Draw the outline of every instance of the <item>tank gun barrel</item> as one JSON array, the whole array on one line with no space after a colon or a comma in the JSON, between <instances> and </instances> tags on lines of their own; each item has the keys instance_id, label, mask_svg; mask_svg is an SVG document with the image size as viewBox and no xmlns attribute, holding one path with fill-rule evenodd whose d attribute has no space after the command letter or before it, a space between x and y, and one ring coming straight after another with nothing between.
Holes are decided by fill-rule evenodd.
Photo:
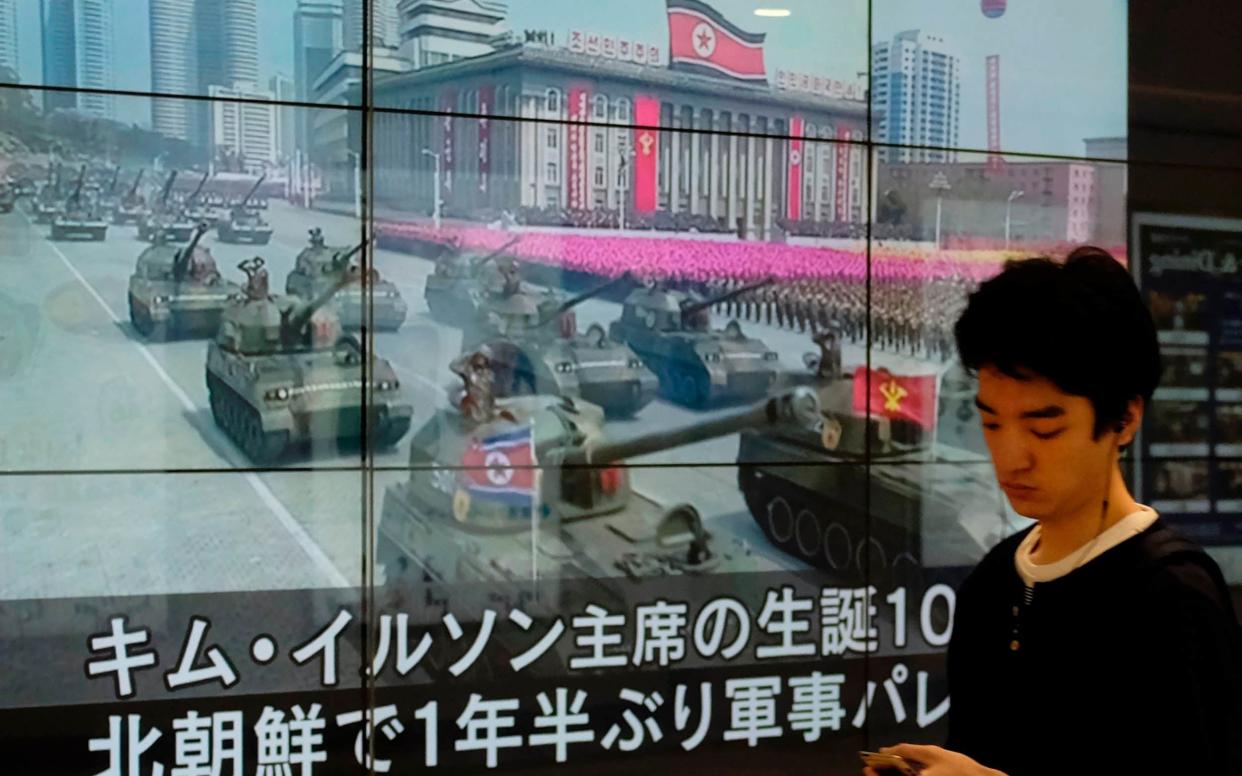
<instances>
[{"instance_id":1,"label":"tank gun barrel","mask_svg":"<svg viewBox=\"0 0 1242 776\"><path fill-rule=\"evenodd\" d=\"M187 207L192 205L196 201L206 182L210 176L210 172L205 172L196 187L188 198L186 199L185 204Z\"/></svg>"},{"instance_id":2,"label":"tank gun barrel","mask_svg":"<svg viewBox=\"0 0 1242 776\"><path fill-rule=\"evenodd\" d=\"M821 418L820 402L815 392L805 386L772 396L748 408L742 408L695 425L677 429L656 431L629 439L602 443L568 450L561 461L564 465L594 465L609 464L646 454L724 436L744 429L785 425L812 428Z\"/></svg>"},{"instance_id":3,"label":"tank gun barrel","mask_svg":"<svg viewBox=\"0 0 1242 776\"><path fill-rule=\"evenodd\" d=\"M521 240L521 236L515 236L509 240L500 247L473 262L473 268L477 270L489 262L493 260L502 254L511 247Z\"/></svg>"},{"instance_id":4,"label":"tank gun barrel","mask_svg":"<svg viewBox=\"0 0 1242 776\"><path fill-rule=\"evenodd\" d=\"M314 314L331 300L335 294L347 285L359 279L360 275L356 267L350 267L323 292L308 303L292 312L282 323L283 332L287 340L296 339L309 323Z\"/></svg>"},{"instance_id":5,"label":"tank gun barrel","mask_svg":"<svg viewBox=\"0 0 1242 776\"><path fill-rule=\"evenodd\" d=\"M116 187L118 183L121 169L120 165L118 165L114 168L114 172L108 190L110 194L115 193Z\"/></svg>"},{"instance_id":6,"label":"tank gun barrel","mask_svg":"<svg viewBox=\"0 0 1242 776\"><path fill-rule=\"evenodd\" d=\"M258 179L237 207L240 209L244 209L262 184L266 178L266 172Z\"/></svg>"},{"instance_id":7,"label":"tank gun barrel","mask_svg":"<svg viewBox=\"0 0 1242 776\"><path fill-rule=\"evenodd\" d=\"M178 250L174 262L174 277L180 279L183 275L187 267L195 249L200 240L207 230L209 226L204 222L200 222L195 228L188 243Z\"/></svg>"},{"instance_id":8,"label":"tank gun barrel","mask_svg":"<svg viewBox=\"0 0 1242 776\"><path fill-rule=\"evenodd\" d=\"M333 264L339 267L348 266L352 260L363 248L366 244L366 240L360 242L348 251L337 251L333 257Z\"/></svg>"},{"instance_id":9,"label":"tank gun barrel","mask_svg":"<svg viewBox=\"0 0 1242 776\"><path fill-rule=\"evenodd\" d=\"M628 271L620 276L569 299L561 304L544 318L540 320L538 325L543 326L558 318L566 312L580 304L622 285L633 284L633 278Z\"/></svg>"},{"instance_id":10,"label":"tank gun barrel","mask_svg":"<svg viewBox=\"0 0 1242 776\"><path fill-rule=\"evenodd\" d=\"M143 176L145 172L145 168L141 168L139 172L131 186L127 194L127 199L132 199L136 197L140 183L141 183Z\"/></svg>"},{"instance_id":11,"label":"tank gun barrel","mask_svg":"<svg viewBox=\"0 0 1242 776\"><path fill-rule=\"evenodd\" d=\"M68 198L68 202L75 203L79 201L80 195L84 184L87 166L83 164L80 169L79 175L75 183L73 191Z\"/></svg>"},{"instance_id":12,"label":"tank gun barrel","mask_svg":"<svg viewBox=\"0 0 1242 776\"><path fill-rule=\"evenodd\" d=\"M761 281L743 286L705 300L684 306L681 311L683 319L721 303L725 302L749 292L765 287L774 283L774 278L767 278Z\"/></svg>"},{"instance_id":13,"label":"tank gun barrel","mask_svg":"<svg viewBox=\"0 0 1242 776\"><path fill-rule=\"evenodd\" d=\"M165 205L171 192L173 185L178 174L178 171L174 169L170 173L165 183L160 196L160 201L161 205Z\"/></svg>"}]
</instances>

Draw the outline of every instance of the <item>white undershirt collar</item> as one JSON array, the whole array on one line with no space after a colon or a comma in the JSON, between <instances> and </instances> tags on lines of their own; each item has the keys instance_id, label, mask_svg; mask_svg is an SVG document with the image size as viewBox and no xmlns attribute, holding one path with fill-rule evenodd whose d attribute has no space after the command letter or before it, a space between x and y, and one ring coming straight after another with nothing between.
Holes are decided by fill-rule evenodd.
<instances>
[{"instance_id":1,"label":"white undershirt collar","mask_svg":"<svg viewBox=\"0 0 1242 776\"><path fill-rule=\"evenodd\" d=\"M1064 576L1079 568L1113 547L1146 530L1157 520L1159 514L1150 507L1140 504L1138 510L1126 516L1099 535L1058 561L1048 564L1035 564L1030 557L1040 539L1042 526L1037 524L1022 541L1015 552L1015 568L1028 588L1039 582L1048 582Z\"/></svg>"}]
</instances>

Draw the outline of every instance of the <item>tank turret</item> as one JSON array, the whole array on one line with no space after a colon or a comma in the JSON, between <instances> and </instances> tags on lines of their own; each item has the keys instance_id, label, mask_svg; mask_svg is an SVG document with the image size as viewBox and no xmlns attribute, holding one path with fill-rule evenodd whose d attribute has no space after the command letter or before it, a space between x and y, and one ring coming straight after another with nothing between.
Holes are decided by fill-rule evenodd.
<instances>
[{"instance_id":1,"label":"tank turret","mask_svg":"<svg viewBox=\"0 0 1242 776\"><path fill-rule=\"evenodd\" d=\"M465 329L477 325L482 311L480 302L498 278L495 274L487 271L492 263L521 240L521 235L511 238L498 248L481 256L466 257L455 243L446 247L444 253L436 259L434 271L425 284L424 297L432 316L435 320Z\"/></svg>"},{"instance_id":2,"label":"tank turret","mask_svg":"<svg viewBox=\"0 0 1242 776\"><path fill-rule=\"evenodd\" d=\"M160 234L175 242L183 242L188 241L197 222L189 219L185 214L183 208L175 207L171 201L171 196L174 184L178 176L178 170L171 170L156 200L138 220L138 235L140 239L153 242Z\"/></svg>"},{"instance_id":3,"label":"tank turret","mask_svg":"<svg viewBox=\"0 0 1242 776\"><path fill-rule=\"evenodd\" d=\"M695 408L726 402L753 401L774 387L779 377L778 354L759 340L745 336L738 321L732 320L721 330L711 330L709 310L712 306L770 284L772 280L764 280L703 300L654 284L632 292L623 305L621 318L610 325L612 339L627 343L659 377L662 392L671 400Z\"/></svg>"},{"instance_id":4,"label":"tank turret","mask_svg":"<svg viewBox=\"0 0 1242 776\"><path fill-rule=\"evenodd\" d=\"M117 205L113 215L113 223L119 225L137 223L142 217L145 200L139 189L145 173L145 167L138 172L130 186L123 195Z\"/></svg>"},{"instance_id":5,"label":"tank turret","mask_svg":"<svg viewBox=\"0 0 1242 776\"><path fill-rule=\"evenodd\" d=\"M237 284L223 279L210 252L201 242L207 228L206 224L200 224L191 232L191 238L184 246L173 243L165 231L157 234L154 244L144 249L139 256L129 283L129 300L130 318L135 330L145 338L155 340L185 337L198 337L214 335L218 329L222 312L229 303L230 298L242 292Z\"/></svg>"},{"instance_id":6,"label":"tank turret","mask_svg":"<svg viewBox=\"0 0 1242 776\"><path fill-rule=\"evenodd\" d=\"M542 395L490 400L485 393L490 381L487 358L470 357L467 383L457 407L440 410L412 437L409 480L387 488L378 529L377 558L388 582L399 584L401 569L416 569L433 582L472 583L529 579L532 547L538 547L538 576L548 579L590 576L606 587L620 577L634 578L751 569L749 556L731 554L709 531L691 504L659 504L631 486L632 467L620 465L623 460L756 428L798 428L817 423L820 414L814 393L804 387L771 397L754 406L723 413L712 420L616 440L607 439L601 411L589 403ZM524 476L522 466L528 460L537 465L540 477ZM514 498L525 491L527 500Z\"/></svg>"},{"instance_id":7,"label":"tank turret","mask_svg":"<svg viewBox=\"0 0 1242 776\"><path fill-rule=\"evenodd\" d=\"M366 325L378 330L396 330L401 326L407 316L407 307L396 285L384 279L375 268L371 268L366 285L344 291L334 299L342 326L347 329L359 329ZM321 230L313 227L310 231L310 244L299 253L294 268L287 277L285 287L286 293L308 298L320 293L335 276L350 266L365 245L362 241L350 249L327 247Z\"/></svg>"}]
</instances>

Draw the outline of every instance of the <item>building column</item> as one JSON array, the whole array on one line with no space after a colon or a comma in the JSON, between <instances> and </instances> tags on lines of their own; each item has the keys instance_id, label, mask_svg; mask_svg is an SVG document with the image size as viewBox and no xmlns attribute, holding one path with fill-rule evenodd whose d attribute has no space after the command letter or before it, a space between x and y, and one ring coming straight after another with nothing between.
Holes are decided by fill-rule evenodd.
<instances>
[{"instance_id":1,"label":"building column","mask_svg":"<svg viewBox=\"0 0 1242 776\"><path fill-rule=\"evenodd\" d=\"M739 167L739 144L737 135L730 134L727 139L729 157L728 172L728 177L725 182L725 187L727 202L727 218L729 227L731 231L736 229L737 218L739 217L738 206L738 192L744 178L743 172Z\"/></svg>"},{"instance_id":2,"label":"building column","mask_svg":"<svg viewBox=\"0 0 1242 776\"><path fill-rule=\"evenodd\" d=\"M669 213L677 213L679 208L680 188L680 166L679 162L681 138L680 133L676 131L667 132L669 143L669 174L668 178L669 188ZM677 127L679 123L675 106L672 116L672 126Z\"/></svg>"},{"instance_id":3,"label":"building column","mask_svg":"<svg viewBox=\"0 0 1242 776\"><path fill-rule=\"evenodd\" d=\"M761 171L762 177L763 203L762 219L763 231L765 239L771 234L772 224L773 198L773 179L777 169L774 157L774 138L768 137L763 139L764 147L764 165Z\"/></svg>"},{"instance_id":4,"label":"building column","mask_svg":"<svg viewBox=\"0 0 1242 776\"><path fill-rule=\"evenodd\" d=\"M689 213L698 214L701 209L699 204L701 183L700 179L701 171L701 148L700 137L696 132L690 136L690 173L688 179L689 187ZM696 131L698 122L694 117L696 113L692 112L691 129Z\"/></svg>"},{"instance_id":5,"label":"building column","mask_svg":"<svg viewBox=\"0 0 1242 776\"><path fill-rule=\"evenodd\" d=\"M720 175L721 173L718 162L720 158L720 135L713 133L709 140L709 155L710 161L704 173L708 180L708 213L713 218L719 218L719 196L718 192Z\"/></svg>"}]
</instances>

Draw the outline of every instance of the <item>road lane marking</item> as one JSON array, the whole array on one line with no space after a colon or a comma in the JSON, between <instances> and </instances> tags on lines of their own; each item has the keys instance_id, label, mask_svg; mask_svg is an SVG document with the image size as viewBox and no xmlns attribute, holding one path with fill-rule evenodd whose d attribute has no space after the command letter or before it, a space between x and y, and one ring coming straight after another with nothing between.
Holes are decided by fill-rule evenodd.
<instances>
[{"instance_id":1,"label":"road lane marking","mask_svg":"<svg viewBox=\"0 0 1242 776\"><path fill-rule=\"evenodd\" d=\"M338 587L353 587L348 579L336 566L327 555L255 472L247 471L242 474L253 490L316 566ZM144 343L128 338L129 343L137 349L163 382L188 412L196 413L199 409L159 362ZM85 278L54 242L45 240L67 268L95 300L115 324L121 326L123 322L97 291ZM240 469L236 461L229 455L229 463ZM23 213L27 223L33 227L27 216Z\"/></svg>"}]
</instances>

